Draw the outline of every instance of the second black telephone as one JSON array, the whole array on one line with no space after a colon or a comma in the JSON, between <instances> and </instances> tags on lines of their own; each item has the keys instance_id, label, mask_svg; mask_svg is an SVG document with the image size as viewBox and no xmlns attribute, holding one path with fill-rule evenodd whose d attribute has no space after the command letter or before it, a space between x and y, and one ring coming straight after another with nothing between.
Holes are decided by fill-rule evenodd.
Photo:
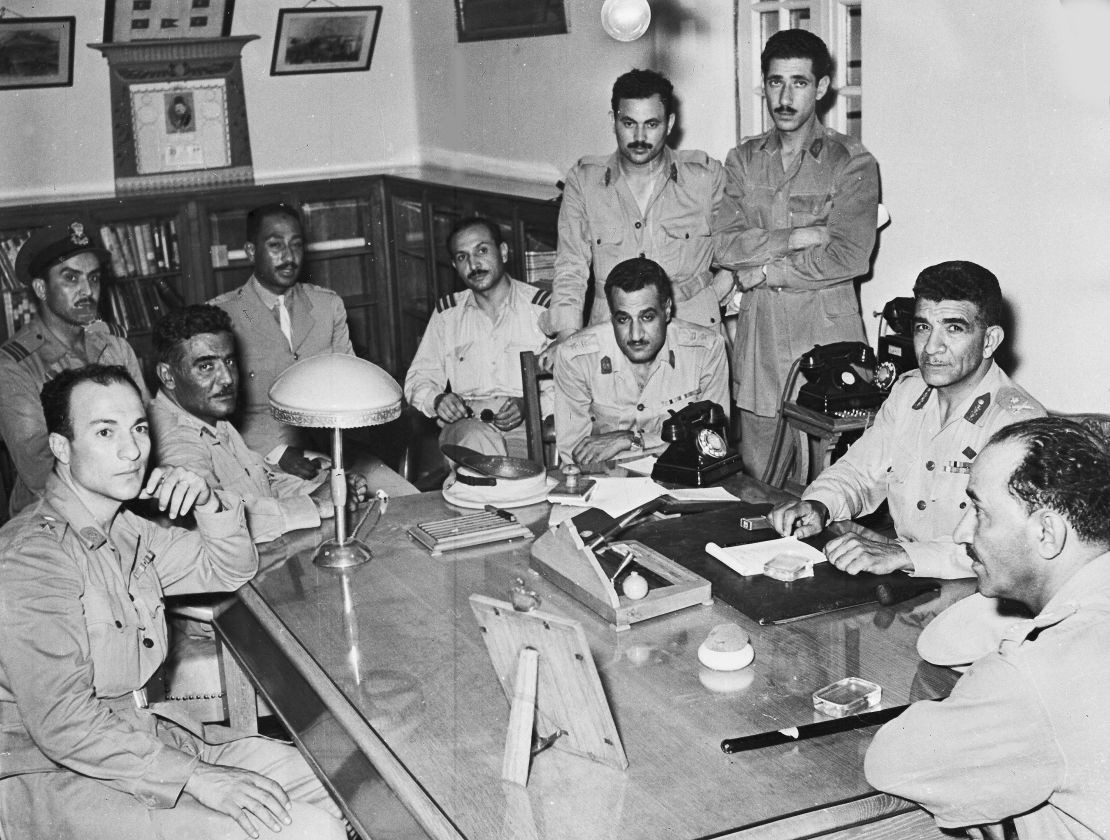
<instances>
[{"instance_id":1,"label":"second black telephone","mask_svg":"<svg viewBox=\"0 0 1110 840\"><path fill-rule=\"evenodd\" d=\"M663 424L660 436L671 444L659 457L652 471L652 479L701 488L740 470L743 466L739 454L731 450L727 445L728 423L722 406L704 399L690 404L671 415Z\"/></svg>"},{"instance_id":2,"label":"second black telephone","mask_svg":"<svg viewBox=\"0 0 1110 840\"><path fill-rule=\"evenodd\" d=\"M806 380L799 392L796 402L801 406L829 414L857 409L877 408L885 399L888 392L873 381L876 364L875 354L870 346L859 342L838 342L816 347L800 359L800 369Z\"/></svg>"}]
</instances>

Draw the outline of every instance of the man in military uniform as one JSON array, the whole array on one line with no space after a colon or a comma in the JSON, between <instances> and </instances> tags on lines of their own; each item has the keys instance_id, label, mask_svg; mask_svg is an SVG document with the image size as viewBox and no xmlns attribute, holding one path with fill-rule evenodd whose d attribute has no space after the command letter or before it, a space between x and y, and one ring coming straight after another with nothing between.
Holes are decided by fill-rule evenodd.
<instances>
[{"instance_id":1,"label":"man in military uniform","mask_svg":"<svg viewBox=\"0 0 1110 840\"><path fill-rule=\"evenodd\" d=\"M1014 623L994 648L973 663L944 701L916 703L877 732L864 760L867 780L876 788L916 802L932 814L941 828L981 827L974 836L1037 838L1110 838L1110 776L1106 771L1110 726L1105 700L1110 684L1110 514L1110 452L1100 436L1060 417L1019 422L997 432L973 463L968 488L969 502L954 536L968 547L981 594L1023 603L1034 617Z\"/></svg>"},{"instance_id":2,"label":"man in military uniform","mask_svg":"<svg viewBox=\"0 0 1110 840\"><path fill-rule=\"evenodd\" d=\"M505 266L509 251L496 224L476 216L458 221L448 236L447 248L456 272L468 289L440 298L405 378L404 393L409 404L443 424L439 442L462 445L487 454L527 457L527 443L523 428L522 391L519 356L522 351L541 352L548 342L537 323L551 299L548 293L511 278Z\"/></svg>"},{"instance_id":3,"label":"man in military uniform","mask_svg":"<svg viewBox=\"0 0 1110 840\"><path fill-rule=\"evenodd\" d=\"M821 473L803 492L801 501L779 505L771 513L772 524L781 534L805 537L818 533L831 521L846 520L873 511L886 499L898 537L895 541L863 529L830 540L825 550L831 562L848 573L871 572L881 574L903 569L915 575L952 578L972 576L971 562L962 546L952 541L952 532L968 508L965 494L970 466L995 431L1019 420L1043 416L1045 410L996 365L993 358L1005 336L1000 324L1003 302L997 278L986 269L972 262L950 261L922 270L915 283L914 345L920 370L902 374L870 427L842 458Z\"/></svg>"},{"instance_id":4,"label":"man in military uniform","mask_svg":"<svg viewBox=\"0 0 1110 840\"><path fill-rule=\"evenodd\" d=\"M785 30L770 37L761 56L764 92L774 128L733 148L726 158L727 192L739 207L741 231L718 249L718 262L735 270L740 294L732 353L733 398L740 410L740 450L745 466L754 477L762 475L770 454L784 382L794 361L817 344L866 340L853 279L867 273L876 235L879 185L877 162L858 141L820 125L815 109L830 87L831 59L823 40L804 30Z\"/></svg>"},{"instance_id":5,"label":"man in military uniform","mask_svg":"<svg viewBox=\"0 0 1110 840\"><path fill-rule=\"evenodd\" d=\"M675 121L673 86L664 76L652 70L633 70L617 78L610 98L618 151L608 156L582 158L566 177L559 217L559 236L551 308L540 324L547 334L562 340L582 327L588 282L592 269L594 296L587 324L594 325L608 321L609 305L601 289L613 266L636 255L656 261L672 280L676 316L691 323L720 327L720 299L731 289L731 274L721 289L714 284L715 234L738 221L734 207L725 195L725 177L721 164L701 151L673 151L665 144Z\"/></svg>"},{"instance_id":6,"label":"man in military uniform","mask_svg":"<svg viewBox=\"0 0 1110 840\"><path fill-rule=\"evenodd\" d=\"M609 274L604 289L611 311L610 324L599 324L586 328L560 345L555 360L555 413L557 445L563 461L585 464L607 461L622 452L654 447L663 443L660 434L664 419L690 403L708 399L728 411L728 373L724 340L717 331L672 318L674 306L670 281L662 267L650 259L634 258L618 264Z\"/></svg>"},{"instance_id":7,"label":"man in military uniform","mask_svg":"<svg viewBox=\"0 0 1110 840\"><path fill-rule=\"evenodd\" d=\"M319 478L308 481L267 466L262 455L248 448L242 437L227 419L235 413L238 400L239 370L230 319L225 311L210 305L193 305L168 313L155 327L154 341L158 359L156 370L161 388L149 406L156 464L163 467L184 466L199 474L211 488L230 492L244 500L249 528L255 543L269 542L288 531L319 526L321 519L335 515L329 484ZM354 506L367 498L367 482L364 476L350 470L347 474L348 504Z\"/></svg>"},{"instance_id":8,"label":"man in military uniform","mask_svg":"<svg viewBox=\"0 0 1110 840\"><path fill-rule=\"evenodd\" d=\"M304 262L305 243L300 212L288 204L272 204L253 209L247 216L246 253L255 268L251 278L242 286L217 297L209 302L225 310L231 318L243 373L243 402L236 425L250 448L265 455L267 463L306 480L316 477L321 465L320 459L305 458L305 450L315 443L311 430L292 427L273 418L267 396L276 377L297 360L320 354L335 353L354 355L343 301L334 291L299 280Z\"/></svg>"},{"instance_id":9,"label":"man in military uniform","mask_svg":"<svg viewBox=\"0 0 1110 840\"><path fill-rule=\"evenodd\" d=\"M122 367L93 365L61 372L44 386L41 399L54 465L40 500L0 529L0 779L0 824L6 837L86 840L257 837L344 838L340 813L295 747L263 739L239 737L227 729L207 730L179 711L146 708L145 686L165 658L167 643L162 595L238 589L256 573L257 561L239 500L211 490L200 476L183 467L146 471L150 442L145 408L138 388ZM136 497L152 499L171 520L195 512L196 530L160 526L120 507Z\"/></svg>"},{"instance_id":10,"label":"man in military uniform","mask_svg":"<svg viewBox=\"0 0 1110 840\"><path fill-rule=\"evenodd\" d=\"M103 265L109 257L92 227L80 219L40 227L21 247L16 260L16 275L33 291L37 307L37 317L0 348L0 432L18 473L9 504L12 515L29 505L43 489L53 466L40 399L42 385L58 372L92 363L124 365L140 388L144 401L150 398L143 382L141 367L131 346L98 317Z\"/></svg>"}]
</instances>

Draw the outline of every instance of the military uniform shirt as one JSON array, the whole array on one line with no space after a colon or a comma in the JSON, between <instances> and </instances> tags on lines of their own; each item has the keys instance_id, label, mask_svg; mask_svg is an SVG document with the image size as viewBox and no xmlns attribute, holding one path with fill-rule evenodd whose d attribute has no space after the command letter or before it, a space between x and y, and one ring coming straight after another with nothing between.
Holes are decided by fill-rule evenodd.
<instances>
[{"instance_id":1,"label":"military uniform shirt","mask_svg":"<svg viewBox=\"0 0 1110 840\"><path fill-rule=\"evenodd\" d=\"M321 520L316 504L308 495L326 479L328 472L322 470L319 478L309 481L269 468L260 454L248 448L240 435L228 421L221 420L212 426L181 408L160 391L150 404L149 413L156 456L151 460L161 466L181 466L199 474L214 489L224 490L244 501L249 529L255 543L270 542L288 531L319 526Z\"/></svg>"},{"instance_id":2,"label":"military uniform shirt","mask_svg":"<svg viewBox=\"0 0 1110 840\"><path fill-rule=\"evenodd\" d=\"M558 452L566 462L574 462L571 453L579 442L592 435L619 430L643 430L645 447L658 446L662 441L660 434L663 422L675 411L700 400L708 400L722 406L727 414L729 405L727 361L723 339L716 331L675 319L668 324L666 340L654 361L642 391L637 383L632 364L619 348L611 323L599 324L584 330L564 341L557 349L555 367L555 421Z\"/></svg>"},{"instance_id":3,"label":"military uniform shirt","mask_svg":"<svg viewBox=\"0 0 1110 840\"><path fill-rule=\"evenodd\" d=\"M859 142L816 123L788 173L783 170L780 139L777 130L749 139L729 153L726 160L727 192L742 214L741 232L718 249L718 262L737 271L744 292L740 299L732 371L737 406L767 418L777 415L781 393L791 364L816 344L865 340L853 278L867 274L876 236L879 183L877 162ZM792 228L825 225L831 241L825 245L790 251L788 241Z\"/></svg>"},{"instance_id":4,"label":"military uniform shirt","mask_svg":"<svg viewBox=\"0 0 1110 840\"><path fill-rule=\"evenodd\" d=\"M140 364L133 350L126 340L111 333L109 325L97 320L85 328L86 359L74 354L35 318L0 348L0 432L18 473L10 501L10 510L13 515L31 503L42 490L53 467L54 460L48 444L48 435L40 400L42 385L63 370L79 368L91 363L124 366L140 389L144 405L149 399Z\"/></svg>"},{"instance_id":5,"label":"military uniform shirt","mask_svg":"<svg viewBox=\"0 0 1110 840\"><path fill-rule=\"evenodd\" d=\"M584 157L566 176L558 224L559 233L551 309L541 321L541 326L550 336L562 330L577 330L582 326L584 302L592 265L595 296L587 324L594 325L608 320L609 309L604 293L604 282L613 268L622 261L640 256L656 261L666 271L673 284L677 317L710 327L720 323L720 301L731 288L717 290L711 285L717 232L738 222L734 204L725 196L725 176L721 164L700 151L673 151L668 148L663 151L664 174L642 215L620 169L619 152L607 157Z\"/></svg>"},{"instance_id":6,"label":"military uniform shirt","mask_svg":"<svg viewBox=\"0 0 1110 840\"><path fill-rule=\"evenodd\" d=\"M510 278L510 295L492 321L480 307L469 289L447 295L439 300L405 378L404 391L406 400L428 417L436 417L434 400L450 383L452 392L468 400L523 396L519 356L522 351L540 352L548 342L537 322L551 300L548 292Z\"/></svg>"},{"instance_id":7,"label":"military uniform shirt","mask_svg":"<svg viewBox=\"0 0 1110 840\"><path fill-rule=\"evenodd\" d=\"M970 561L962 547L953 542L952 535L968 504L966 491L971 463L997 430L1020 420L1044 416L1044 408L1011 380L996 364L992 364L977 388L961 405L954 407L947 423L941 423L939 400L917 370L901 375L878 413L874 423L842 457L819 475L803 492L802 499L821 502L828 508L833 521L850 519L874 511L885 498L901 544L911 559L914 575L951 578L972 576Z\"/></svg>"},{"instance_id":8,"label":"military uniform shirt","mask_svg":"<svg viewBox=\"0 0 1110 840\"><path fill-rule=\"evenodd\" d=\"M0 777L66 769L132 795L149 808L173 806L197 761L196 756L178 749L157 734L148 714L139 712L129 694L143 687L167 656L167 639L162 595L235 590L251 579L257 568L257 556L249 538L241 503L223 496L224 511L196 514L198 531L162 527L122 508L104 532L67 482L51 472L40 500L0 529L0 677Z\"/></svg>"}]
</instances>

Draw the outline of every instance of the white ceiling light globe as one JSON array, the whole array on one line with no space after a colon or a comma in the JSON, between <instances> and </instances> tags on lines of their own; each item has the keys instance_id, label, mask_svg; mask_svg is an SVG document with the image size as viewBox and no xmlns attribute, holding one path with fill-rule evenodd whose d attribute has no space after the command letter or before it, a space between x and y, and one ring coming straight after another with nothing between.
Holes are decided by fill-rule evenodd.
<instances>
[{"instance_id":1,"label":"white ceiling light globe","mask_svg":"<svg viewBox=\"0 0 1110 840\"><path fill-rule=\"evenodd\" d=\"M602 25L605 32L615 40L627 42L639 39L646 31L651 21L651 11L647 0L605 0L601 12Z\"/></svg>"}]
</instances>

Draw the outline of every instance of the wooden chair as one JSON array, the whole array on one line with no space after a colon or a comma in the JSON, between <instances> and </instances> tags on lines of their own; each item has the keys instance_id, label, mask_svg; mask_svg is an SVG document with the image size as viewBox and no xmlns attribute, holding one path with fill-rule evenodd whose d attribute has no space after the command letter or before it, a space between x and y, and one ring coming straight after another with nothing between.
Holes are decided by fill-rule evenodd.
<instances>
[{"instance_id":1,"label":"wooden chair","mask_svg":"<svg viewBox=\"0 0 1110 840\"><path fill-rule=\"evenodd\" d=\"M529 459L548 467L557 465L557 452L555 444L554 417L543 418L540 397L540 381L552 379L552 374L540 371L536 354L531 351L520 352L520 360L524 407L523 411Z\"/></svg>"},{"instance_id":2,"label":"wooden chair","mask_svg":"<svg viewBox=\"0 0 1110 840\"><path fill-rule=\"evenodd\" d=\"M1055 411L1050 413L1078 423L1099 434L1110 442L1110 415L1098 413L1058 414Z\"/></svg>"}]
</instances>

